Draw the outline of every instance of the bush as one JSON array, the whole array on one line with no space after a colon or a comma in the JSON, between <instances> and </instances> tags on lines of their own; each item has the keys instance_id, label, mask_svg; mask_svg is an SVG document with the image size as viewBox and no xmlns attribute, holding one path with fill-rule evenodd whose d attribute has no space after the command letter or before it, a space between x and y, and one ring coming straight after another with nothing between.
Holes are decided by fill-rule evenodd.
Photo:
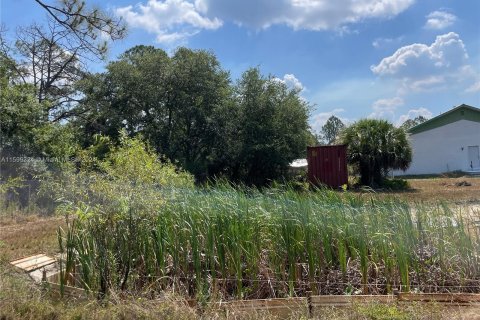
<instances>
[{"instance_id":1,"label":"bush","mask_svg":"<svg viewBox=\"0 0 480 320\"><path fill-rule=\"evenodd\" d=\"M383 181L382 186L386 189L394 191L400 191L412 189L408 181L403 179L387 179Z\"/></svg>"},{"instance_id":2,"label":"bush","mask_svg":"<svg viewBox=\"0 0 480 320\"><path fill-rule=\"evenodd\" d=\"M145 212L154 212L163 201L160 191L165 188L190 188L194 186L194 179L192 175L179 168L165 159L160 160L154 152L139 138L130 138L122 132L119 147L112 146L108 138L98 136L95 144L79 153L77 162L74 166L66 167L60 174L49 177L42 182L41 191L42 196L47 196L53 201L67 208L70 213L73 205L81 214L91 214L100 213L104 216L113 215L118 217L135 207L140 208Z\"/></svg>"},{"instance_id":3,"label":"bush","mask_svg":"<svg viewBox=\"0 0 480 320\"><path fill-rule=\"evenodd\" d=\"M373 305L358 306L357 309L358 314L372 320L407 320L412 319L412 315L408 312L399 308L399 307L395 305L379 304L371 304Z\"/></svg>"}]
</instances>

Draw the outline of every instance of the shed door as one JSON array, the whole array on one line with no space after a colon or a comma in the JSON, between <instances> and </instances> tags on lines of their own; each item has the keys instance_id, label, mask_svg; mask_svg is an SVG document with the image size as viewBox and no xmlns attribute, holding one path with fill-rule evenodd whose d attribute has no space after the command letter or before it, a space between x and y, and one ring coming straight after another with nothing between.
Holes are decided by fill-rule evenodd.
<instances>
[{"instance_id":1,"label":"shed door","mask_svg":"<svg viewBox=\"0 0 480 320\"><path fill-rule=\"evenodd\" d=\"M479 146L469 146L468 149L468 161L469 161L468 165L470 169L475 169L480 168L480 155Z\"/></svg>"}]
</instances>

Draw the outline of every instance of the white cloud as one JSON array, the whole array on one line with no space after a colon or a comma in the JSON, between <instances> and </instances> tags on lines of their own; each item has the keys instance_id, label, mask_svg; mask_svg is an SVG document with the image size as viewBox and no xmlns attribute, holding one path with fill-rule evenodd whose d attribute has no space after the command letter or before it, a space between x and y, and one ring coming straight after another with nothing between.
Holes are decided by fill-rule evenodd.
<instances>
[{"instance_id":1,"label":"white cloud","mask_svg":"<svg viewBox=\"0 0 480 320\"><path fill-rule=\"evenodd\" d=\"M409 83L405 83L404 87L407 88L414 90L412 91L423 92L432 90L436 90L445 86L446 81L445 77L441 76L431 76L429 77L414 81L410 81Z\"/></svg>"},{"instance_id":2,"label":"white cloud","mask_svg":"<svg viewBox=\"0 0 480 320\"><path fill-rule=\"evenodd\" d=\"M293 74L285 74L283 78L274 78L275 81L278 81L285 84L289 89L294 89L300 92L301 92L307 89L305 87L297 77Z\"/></svg>"},{"instance_id":3,"label":"white cloud","mask_svg":"<svg viewBox=\"0 0 480 320\"><path fill-rule=\"evenodd\" d=\"M384 118L382 119L388 118L389 120L393 118L397 107L403 105L404 103L403 99L399 97L395 97L390 99L380 99L375 101L372 106L373 112L367 118Z\"/></svg>"},{"instance_id":4,"label":"white cloud","mask_svg":"<svg viewBox=\"0 0 480 320\"><path fill-rule=\"evenodd\" d=\"M340 119L344 124L349 124L350 120L346 118L339 115L345 112L345 109L341 108L336 108L330 111L318 113L313 116L312 127L315 133L316 132L320 132L322 127L330 117L334 115Z\"/></svg>"},{"instance_id":5,"label":"white cloud","mask_svg":"<svg viewBox=\"0 0 480 320\"><path fill-rule=\"evenodd\" d=\"M438 10L440 11L435 11L426 16L427 20L424 28L438 30L443 29L450 26L454 24L457 19L458 18L454 15L450 13L444 11Z\"/></svg>"},{"instance_id":6,"label":"white cloud","mask_svg":"<svg viewBox=\"0 0 480 320\"><path fill-rule=\"evenodd\" d=\"M273 25L286 25L295 29L320 30L335 30L346 31L343 26L371 18L390 18L397 15L405 10L413 4L416 0L338 0L334 1L328 0L252 0L236 1L214 0L196 0L195 5L200 11L210 17L217 17L225 21L232 21L240 25L244 25L255 28L267 28Z\"/></svg>"},{"instance_id":7,"label":"white cloud","mask_svg":"<svg viewBox=\"0 0 480 320\"><path fill-rule=\"evenodd\" d=\"M222 26L222 21L217 18L210 19L201 14L195 4L185 0L150 0L145 4L141 3L135 6L129 6L116 8L115 12L118 16L123 17L129 26L144 29L149 32L156 34L156 41L163 43L170 43L180 41L195 34L203 29L208 29L213 30Z\"/></svg>"},{"instance_id":8,"label":"white cloud","mask_svg":"<svg viewBox=\"0 0 480 320\"><path fill-rule=\"evenodd\" d=\"M359 32L351 29L349 25L373 18L387 19L395 16L409 8L416 0L339 0L335 1L327 0L237 0L233 1L217 0L150 0L138 4L115 8L115 13L124 19L131 27L140 28L157 35L157 41L167 43L183 40L204 29L214 30L222 26L224 21L234 22L234 23L258 29L267 28L273 25L286 25L296 30L300 29L313 30L332 30L341 35Z\"/></svg>"},{"instance_id":9,"label":"white cloud","mask_svg":"<svg viewBox=\"0 0 480 320\"><path fill-rule=\"evenodd\" d=\"M480 80L478 81L477 82L473 84L465 90L466 92L471 93L480 92Z\"/></svg>"},{"instance_id":10,"label":"white cloud","mask_svg":"<svg viewBox=\"0 0 480 320\"><path fill-rule=\"evenodd\" d=\"M470 83L477 77L477 73L473 70L472 66L468 64L469 58L464 44L457 33L451 32L446 34L437 36L435 41L430 45L418 43L405 46L400 48L392 55L381 60L380 64L371 66L372 72L382 77L395 79L400 81L400 87L399 94L404 94L413 91L425 91L440 90L454 86L465 86L466 82Z\"/></svg>"},{"instance_id":11,"label":"white cloud","mask_svg":"<svg viewBox=\"0 0 480 320\"><path fill-rule=\"evenodd\" d=\"M353 31L349 26L345 25L343 25L334 29L335 33L340 37L343 37L347 35L354 34L359 34L359 31L355 29Z\"/></svg>"},{"instance_id":12,"label":"white cloud","mask_svg":"<svg viewBox=\"0 0 480 320\"><path fill-rule=\"evenodd\" d=\"M419 116L422 116L428 119L430 119L433 115L431 111L425 108L421 107L422 108L408 110L407 114L405 114L400 116L398 122L397 120L397 125L399 126L409 119L413 119Z\"/></svg>"},{"instance_id":13,"label":"white cloud","mask_svg":"<svg viewBox=\"0 0 480 320\"><path fill-rule=\"evenodd\" d=\"M400 42L404 39L404 36L398 36L400 37L392 38L377 38L372 42L372 46L375 48L382 48L390 45L399 43Z\"/></svg>"},{"instance_id":14,"label":"white cloud","mask_svg":"<svg viewBox=\"0 0 480 320\"><path fill-rule=\"evenodd\" d=\"M371 70L376 74L381 75L409 76L416 75L423 72L428 74L435 72L442 71L446 69L453 69L464 65L468 57L465 47L458 34L451 32L447 34L437 36L435 42L429 46L425 44L414 44L405 46L400 48L391 56L384 58L377 66L371 66Z\"/></svg>"},{"instance_id":15,"label":"white cloud","mask_svg":"<svg viewBox=\"0 0 480 320\"><path fill-rule=\"evenodd\" d=\"M372 106L374 110L388 110L393 111L399 106L404 104L403 99L402 99L398 97L394 97L396 98L386 99L380 99L374 102Z\"/></svg>"},{"instance_id":16,"label":"white cloud","mask_svg":"<svg viewBox=\"0 0 480 320\"><path fill-rule=\"evenodd\" d=\"M198 32L190 32L192 33L186 32L174 32L170 33L158 33L156 39L157 43L178 43L183 41L187 38L196 34Z\"/></svg>"}]
</instances>

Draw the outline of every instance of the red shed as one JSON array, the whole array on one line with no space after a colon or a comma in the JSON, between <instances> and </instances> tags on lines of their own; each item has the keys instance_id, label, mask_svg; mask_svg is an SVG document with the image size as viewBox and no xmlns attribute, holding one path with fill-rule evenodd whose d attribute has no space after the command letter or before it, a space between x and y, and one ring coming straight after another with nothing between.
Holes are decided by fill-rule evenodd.
<instances>
[{"instance_id":1,"label":"red shed","mask_svg":"<svg viewBox=\"0 0 480 320\"><path fill-rule=\"evenodd\" d=\"M307 147L308 177L309 180L312 184L319 185L323 184L333 188L337 188L348 183L347 160L346 162L347 149L346 145L336 145L334 146L325 146Z\"/></svg>"}]
</instances>

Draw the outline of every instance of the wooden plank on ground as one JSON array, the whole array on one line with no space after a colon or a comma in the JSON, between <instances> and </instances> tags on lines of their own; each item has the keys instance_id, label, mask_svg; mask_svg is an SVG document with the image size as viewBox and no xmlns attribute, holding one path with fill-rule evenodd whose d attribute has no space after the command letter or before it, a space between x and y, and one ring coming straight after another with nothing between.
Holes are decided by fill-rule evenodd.
<instances>
[{"instance_id":1,"label":"wooden plank on ground","mask_svg":"<svg viewBox=\"0 0 480 320\"><path fill-rule=\"evenodd\" d=\"M11 262L11 264L27 272L29 272L40 268L54 263L57 261L54 258L47 256L44 254L38 254L40 255L36 255L24 258L17 260Z\"/></svg>"},{"instance_id":2,"label":"wooden plank on ground","mask_svg":"<svg viewBox=\"0 0 480 320\"><path fill-rule=\"evenodd\" d=\"M221 306L232 308L243 308L245 309L261 307L269 308L282 307L305 305L306 303L306 298L300 297L298 298L279 298L267 299L245 300L241 300L226 302L222 302Z\"/></svg>"},{"instance_id":3,"label":"wooden plank on ground","mask_svg":"<svg viewBox=\"0 0 480 320\"><path fill-rule=\"evenodd\" d=\"M480 294L456 293L447 294L439 293L399 293L398 297L399 301L412 302L426 302L449 303L467 303L465 304L474 303L480 303Z\"/></svg>"},{"instance_id":4,"label":"wooden plank on ground","mask_svg":"<svg viewBox=\"0 0 480 320\"><path fill-rule=\"evenodd\" d=\"M20 259L15 260L10 262L10 264L15 265L16 265L25 261L40 257L45 256L45 254L38 254L36 255L24 257Z\"/></svg>"},{"instance_id":5,"label":"wooden plank on ground","mask_svg":"<svg viewBox=\"0 0 480 320\"><path fill-rule=\"evenodd\" d=\"M229 314L233 316L236 314L243 314L248 313L250 316L259 317L261 313L266 313L274 315L281 318L287 318L293 315L304 316L308 314L307 298L283 298L269 299L247 300L240 300L220 303L220 306Z\"/></svg>"},{"instance_id":6,"label":"wooden plank on ground","mask_svg":"<svg viewBox=\"0 0 480 320\"><path fill-rule=\"evenodd\" d=\"M373 302L388 303L395 302L396 298L392 295L352 295L348 296L332 295L328 295L324 296L311 296L311 303L312 307L336 307L349 306L355 303L368 303Z\"/></svg>"},{"instance_id":7,"label":"wooden plank on ground","mask_svg":"<svg viewBox=\"0 0 480 320\"><path fill-rule=\"evenodd\" d=\"M48 260L35 264L30 265L24 268L27 272L33 271L40 268L47 266L48 266L55 263L57 261L53 260Z\"/></svg>"},{"instance_id":8,"label":"wooden plank on ground","mask_svg":"<svg viewBox=\"0 0 480 320\"><path fill-rule=\"evenodd\" d=\"M64 296L75 298L85 298L87 297L87 293L84 289L65 285L64 288ZM50 282L46 282L47 286L50 288L52 293L59 296L61 295L61 285L57 283Z\"/></svg>"}]
</instances>

